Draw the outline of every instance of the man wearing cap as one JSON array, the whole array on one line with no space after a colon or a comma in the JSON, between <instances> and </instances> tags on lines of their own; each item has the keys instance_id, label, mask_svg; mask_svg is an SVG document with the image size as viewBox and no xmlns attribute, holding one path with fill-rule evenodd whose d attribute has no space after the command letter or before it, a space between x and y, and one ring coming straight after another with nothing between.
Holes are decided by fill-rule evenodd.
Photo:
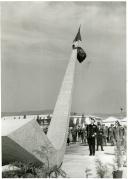
<instances>
[{"instance_id":1,"label":"man wearing cap","mask_svg":"<svg viewBox=\"0 0 128 179\"><path fill-rule=\"evenodd\" d=\"M115 123L115 127L113 129L114 137L115 143L121 142L119 143L121 144L122 137L124 134L123 128L121 128L121 126L119 122L120 121L116 121Z\"/></svg>"},{"instance_id":2,"label":"man wearing cap","mask_svg":"<svg viewBox=\"0 0 128 179\"><path fill-rule=\"evenodd\" d=\"M93 123L95 122L94 118L91 117L90 120L91 118L91 125L90 123L87 127L87 138L89 147L90 155L89 153L90 156L95 155L95 137L97 133L97 126Z\"/></svg>"}]
</instances>

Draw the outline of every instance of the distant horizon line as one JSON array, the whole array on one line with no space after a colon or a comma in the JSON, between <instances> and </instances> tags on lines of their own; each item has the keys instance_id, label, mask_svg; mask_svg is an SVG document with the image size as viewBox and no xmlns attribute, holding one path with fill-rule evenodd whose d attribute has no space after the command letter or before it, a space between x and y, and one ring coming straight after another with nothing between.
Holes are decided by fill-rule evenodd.
<instances>
[{"instance_id":1,"label":"distant horizon line","mask_svg":"<svg viewBox=\"0 0 128 179\"><path fill-rule=\"evenodd\" d=\"M2 112L1 110L1 117L5 116L6 115L12 116L13 115L40 115L40 113L44 113L44 114L48 113L46 114L53 113L54 110L50 109L45 109L47 110L39 110L35 111L29 110L31 111L26 111L12 112ZM91 115L89 114L96 115L125 115L126 117L127 113L126 111L120 112L112 112L108 113L94 112L72 112L71 110L70 114L78 114Z\"/></svg>"}]
</instances>

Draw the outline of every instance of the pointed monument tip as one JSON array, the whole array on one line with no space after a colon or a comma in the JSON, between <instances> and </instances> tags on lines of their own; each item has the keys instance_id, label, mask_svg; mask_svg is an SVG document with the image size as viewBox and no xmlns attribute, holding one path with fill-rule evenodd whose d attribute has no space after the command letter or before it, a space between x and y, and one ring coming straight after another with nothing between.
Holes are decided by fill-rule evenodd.
<instances>
[{"instance_id":1,"label":"pointed monument tip","mask_svg":"<svg viewBox=\"0 0 128 179\"><path fill-rule=\"evenodd\" d=\"M77 34L73 42L80 41L82 41L80 32L81 24L80 24Z\"/></svg>"}]
</instances>

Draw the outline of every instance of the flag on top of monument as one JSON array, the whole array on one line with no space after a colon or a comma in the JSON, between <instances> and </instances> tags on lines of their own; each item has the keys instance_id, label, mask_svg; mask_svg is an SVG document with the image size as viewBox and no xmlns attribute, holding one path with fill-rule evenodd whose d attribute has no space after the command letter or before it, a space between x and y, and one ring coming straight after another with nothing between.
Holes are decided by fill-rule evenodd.
<instances>
[{"instance_id":1,"label":"flag on top of monument","mask_svg":"<svg viewBox=\"0 0 128 179\"><path fill-rule=\"evenodd\" d=\"M80 63L84 61L86 57L86 54L82 47L80 47L79 42L79 41L83 41L81 39L80 29L81 25L78 30L78 32L73 42L73 46L72 47L73 49L77 49L77 58Z\"/></svg>"},{"instance_id":2,"label":"flag on top of monument","mask_svg":"<svg viewBox=\"0 0 128 179\"><path fill-rule=\"evenodd\" d=\"M78 32L73 42L80 41L82 41L81 38L80 30L81 24L78 30Z\"/></svg>"}]
</instances>

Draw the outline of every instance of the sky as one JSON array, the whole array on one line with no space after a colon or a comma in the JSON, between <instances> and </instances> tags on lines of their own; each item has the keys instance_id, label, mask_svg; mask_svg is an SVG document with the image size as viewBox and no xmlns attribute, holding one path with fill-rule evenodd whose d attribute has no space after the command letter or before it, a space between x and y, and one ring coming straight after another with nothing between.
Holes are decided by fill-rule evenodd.
<instances>
[{"instance_id":1,"label":"sky","mask_svg":"<svg viewBox=\"0 0 128 179\"><path fill-rule=\"evenodd\" d=\"M49 109L54 109L57 98L61 85L70 57L72 50L72 42L78 30L79 25L81 24L82 45L87 54L86 60L81 64L77 61L76 66L72 106L72 112L85 113L119 113L122 106L125 112L126 109L126 25L125 21L126 15L126 6L125 2L47 2L36 1L32 2L15 2L1 2L2 6L1 21L2 46L1 51L1 81L2 79L1 86L2 112L8 112L35 111Z\"/></svg>"}]
</instances>

